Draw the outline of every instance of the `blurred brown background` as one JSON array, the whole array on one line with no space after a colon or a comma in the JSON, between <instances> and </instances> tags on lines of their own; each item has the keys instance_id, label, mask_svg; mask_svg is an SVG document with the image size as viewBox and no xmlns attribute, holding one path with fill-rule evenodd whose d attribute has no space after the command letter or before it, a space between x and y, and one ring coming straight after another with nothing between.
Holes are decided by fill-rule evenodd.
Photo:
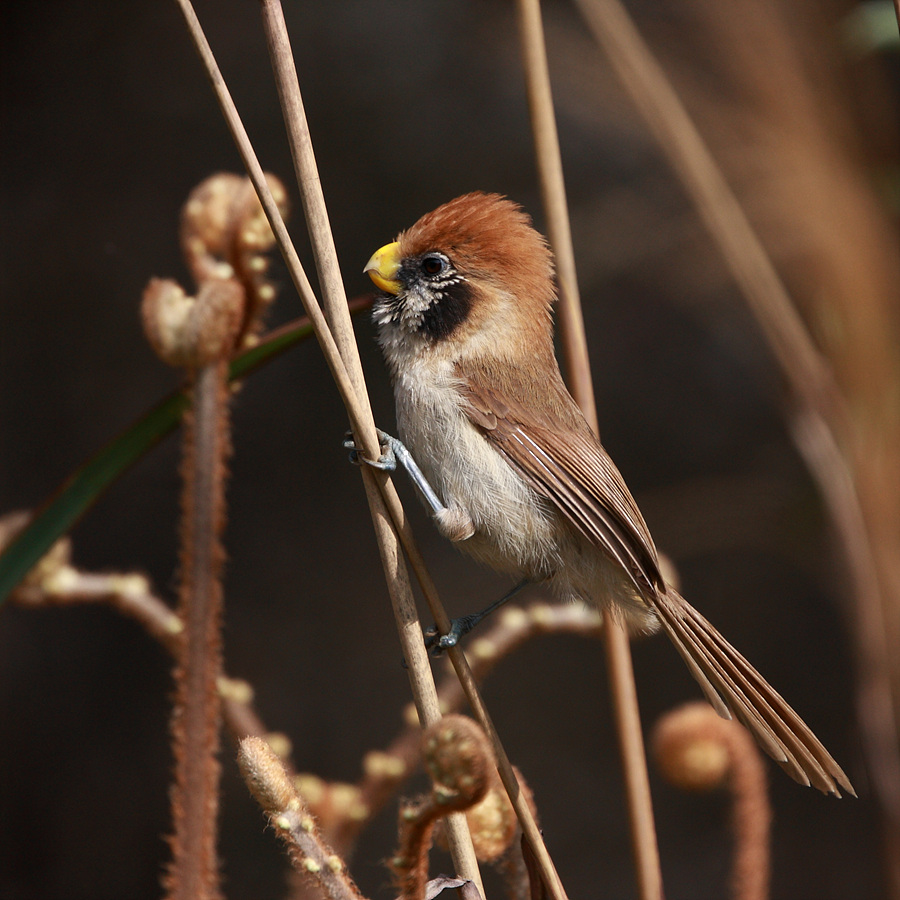
<instances>
[{"instance_id":1,"label":"blurred brown background","mask_svg":"<svg viewBox=\"0 0 900 900\"><path fill-rule=\"evenodd\" d=\"M569 3L544 3L561 141L603 437L641 504L658 544L678 564L684 593L744 652L804 716L850 775L861 796L836 802L794 785L772 765L774 899L845 900L886 897L877 806L870 793L854 709L854 670L846 573L816 491L784 425L784 387L763 340L694 211ZM137 307L150 276L186 277L177 244L178 209L193 186L215 170L240 171L240 163L173 2L3 4L0 256L0 511L37 506L75 467L178 383L142 338ZM346 420L318 349L309 342L253 377L236 400L226 592L226 659L229 673L252 681L265 722L291 736L297 767L334 779L356 780L364 751L385 746L398 729L408 690L358 475L340 446ZM372 251L440 202L472 189L500 191L523 203L542 226L513 7L498 0L341 0L302 4L287 0L286 11L327 202L350 297L371 290L361 268ZM103 607L29 612L9 605L0 610L0 900L158 897L167 828L169 659L137 626ZM829 287L805 252L803 236L842 216L827 183L796 184L790 221L765 165L785 149L777 128L811 118L824 141L863 184L896 163L896 59L853 56L841 38L849 3L638 2L629 9L671 71L798 291L813 294ZM536 642L503 664L484 689L507 749L534 789L545 836L571 897L633 897L629 843L601 649L586 641L563 637ZM178 448L170 439L118 482L74 530L75 561L86 569L144 571L168 598L175 583ZM255 2L199 2L198 12L265 167L290 183L292 173ZM729 861L726 797L682 795L652 774L667 897L704 900L725 896ZM284 869L280 851L237 775L226 744L222 840L226 894L232 899L281 895ZM455 553L414 509L419 535L451 613L469 612L508 586ZM635 661L644 723L699 693L666 640L637 643ZM392 897L382 860L391 852L394 810L388 811L361 845L351 870L369 896ZM378 423L393 428L390 390L369 322L356 326ZM300 304L278 264L282 289L271 324L299 316ZM751 91L740 67L754 64L772 75L771 93ZM785 57L798 64L809 93L777 75ZM310 272L300 216L291 227Z\"/></svg>"}]
</instances>

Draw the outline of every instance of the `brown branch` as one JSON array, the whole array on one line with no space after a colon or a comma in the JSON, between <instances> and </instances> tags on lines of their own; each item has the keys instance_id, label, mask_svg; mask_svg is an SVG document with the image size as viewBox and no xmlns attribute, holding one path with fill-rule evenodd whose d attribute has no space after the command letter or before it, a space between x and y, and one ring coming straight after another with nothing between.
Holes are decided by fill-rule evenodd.
<instances>
[{"instance_id":1,"label":"brown branch","mask_svg":"<svg viewBox=\"0 0 900 900\"><path fill-rule=\"evenodd\" d=\"M181 567L182 575L178 611L186 626L179 662L175 671L176 691L172 725L176 777L172 789L173 834L171 841L173 857L166 878L168 896L174 900L214 900L221 897L216 849L220 767L218 759L221 703L217 685L222 659L221 631L223 549L225 460L228 454L226 363L224 358L200 368L193 385L194 403L185 423L184 483Z\"/></svg>"},{"instance_id":2,"label":"brown branch","mask_svg":"<svg viewBox=\"0 0 900 900\"><path fill-rule=\"evenodd\" d=\"M221 896L216 848L220 769L218 756L222 709L219 679L222 668L222 572L224 564L225 486L230 449L228 363L240 339L260 326L256 318L270 295L260 277L267 264L253 265L273 239L259 227L259 206L247 192L244 180L225 174L206 179L189 197L182 212L182 249L200 287L196 298L188 297L176 283L153 279L145 290L141 310L147 338L165 363L186 368L191 404L184 416L182 476L183 482L178 616L185 630L176 646L175 697L171 726L175 767L171 799L173 824L172 859L164 882L170 900L218 900ZM283 192L277 181L268 188Z\"/></svg>"},{"instance_id":3,"label":"brown branch","mask_svg":"<svg viewBox=\"0 0 900 900\"><path fill-rule=\"evenodd\" d=\"M67 537L59 541L10 595L11 601L24 607L67 606L83 603L106 603L137 622L173 656L180 657L185 633L184 623L175 611L153 593L146 577L137 573L92 573L82 571L71 565L71 543ZM249 734L264 739L282 759L287 760L291 752L290 743L282 733L268 730L253 707L253 688L246 681L221 674L217 680L217 689L221 697L224 724L236 741ZM0 549L26 524L29 517L27 513L13 513L0 518Z\"/></svg>"}]
</instances>

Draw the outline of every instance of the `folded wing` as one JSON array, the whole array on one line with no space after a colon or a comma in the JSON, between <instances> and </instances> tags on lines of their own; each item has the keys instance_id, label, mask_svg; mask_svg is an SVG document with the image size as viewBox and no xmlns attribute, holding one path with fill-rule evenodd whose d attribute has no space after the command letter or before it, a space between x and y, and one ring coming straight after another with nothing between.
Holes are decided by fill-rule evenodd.
<instances>
[{"instance_id":1,"label":"folded wing","mask_svg":"<svg viewBox=\"0 0 900 900\"><path fill-rule=\"evenodd\" d=\"M560 380L541 384L539 402L526 402L525 381L474 367L457 366L468 418L535 490L557 508L588 539L622 567L638 593L655 610L664 629L717 712L728 719L732 714L753 734L762 748L796 781L840 797L838 786L855 794L846 775L799 716L740 653L672 588L667 587L660 573L657 553L644 519L615 465L588 427ZM529 407L554 411L553 422L536 420ZM528 391L535 391L534 380L528 381Z\"/></svg>"}]
</instances>

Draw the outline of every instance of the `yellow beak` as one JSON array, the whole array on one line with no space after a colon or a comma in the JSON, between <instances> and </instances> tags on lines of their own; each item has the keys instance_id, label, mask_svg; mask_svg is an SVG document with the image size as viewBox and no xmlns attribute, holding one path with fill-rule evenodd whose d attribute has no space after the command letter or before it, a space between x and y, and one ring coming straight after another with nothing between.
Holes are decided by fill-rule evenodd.
<instances>
[{"instance_id":1,"label":"yellow beak","mask_svg":"<svg viewBox=\"0 0 900 900\"><path fill-rule=\"evenodd\" d=\"M395 277L401 266L400 251L400 246L398 242L394 242L382 247L373 254L364 269L376 286L385 291L394 294L398 294L402 287L401 282Z\"/></svg>"}]
</instances>

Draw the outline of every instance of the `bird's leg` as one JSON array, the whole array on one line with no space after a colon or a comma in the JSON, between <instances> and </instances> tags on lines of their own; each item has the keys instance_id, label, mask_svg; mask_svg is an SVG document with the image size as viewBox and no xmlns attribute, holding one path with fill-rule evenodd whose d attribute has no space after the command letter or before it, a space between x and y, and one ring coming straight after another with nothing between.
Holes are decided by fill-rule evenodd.
<instances>
[{"instance_id":1,"label":"bird's leg","mask_svg":"<svg viewBox=\"0 0 900 900\"><path fill-rule=\"evenodd\" d=\"M443 536L454 542L466 540L474 534L474 524L467 511L458 506L447 507L440 499L415 461L410 452L400 440L379 429L377 433L383 451L381 457L375 461L361 457L351 437L344 441L344 446L350 450L351 461L355 463L363 462L376 468L388 471L395 471L398 463L406 470L410 479L420 492L431 512L437 528Z\"/></svg>"},{"instance_id":2,"label":"bird's leg","mask_svg":"<svg viewBox=\"0 0 900 900\"><path fill-rule=\"evenodd\" d=\"M510 600L532 581L524 579L499 599L478 613L462 616L451 620L451 629L445 634L439 635L436 626L432 626L425 634L425 645L437 655L456 645L460 639L471 631L486 618Z\"/></svg>"},{"instance_id":3,"label":"bird's leg","mask_svg":"<svg viewBox=\"0 0 900 900\"><path fill-rule=\"evenodd\" d=\"M378 460L371 460L361 456L351 436L344 441L344 447L350 450L350 460L355 463L364 462L372 467L387 471L395 471L398 463L405 469L409 478L422 494L433 515L437 517L447 511L445 507L418 466L407 448L400 440L377 428L382 454Z\"/></svg>"},{"instance_id":4,"label":"bird's leg","mask_svg":"<svg viewBox=\"0 0 900 900\"><path fill-rule=\"evenodd\" d=\"M395 471L398 463L404 468L414 485L418 488L431 511L438 528L448 538L455 541L463 540L474 534L474 525L466 512L458 508L449 508L443 504L408 450L400 440L377 428L382 454L378 460L370 460L360 455L351 434L345 438L344 445L350 452L350 459L355 464L365 463L375 468L387 471ZM425 632L426 647L439 653L455 645L484 619L511 599L531 581L525 579L499 599L480 612L452 619L449 632L440 636L435 626Z\"/></svg>"}]
</instances>

